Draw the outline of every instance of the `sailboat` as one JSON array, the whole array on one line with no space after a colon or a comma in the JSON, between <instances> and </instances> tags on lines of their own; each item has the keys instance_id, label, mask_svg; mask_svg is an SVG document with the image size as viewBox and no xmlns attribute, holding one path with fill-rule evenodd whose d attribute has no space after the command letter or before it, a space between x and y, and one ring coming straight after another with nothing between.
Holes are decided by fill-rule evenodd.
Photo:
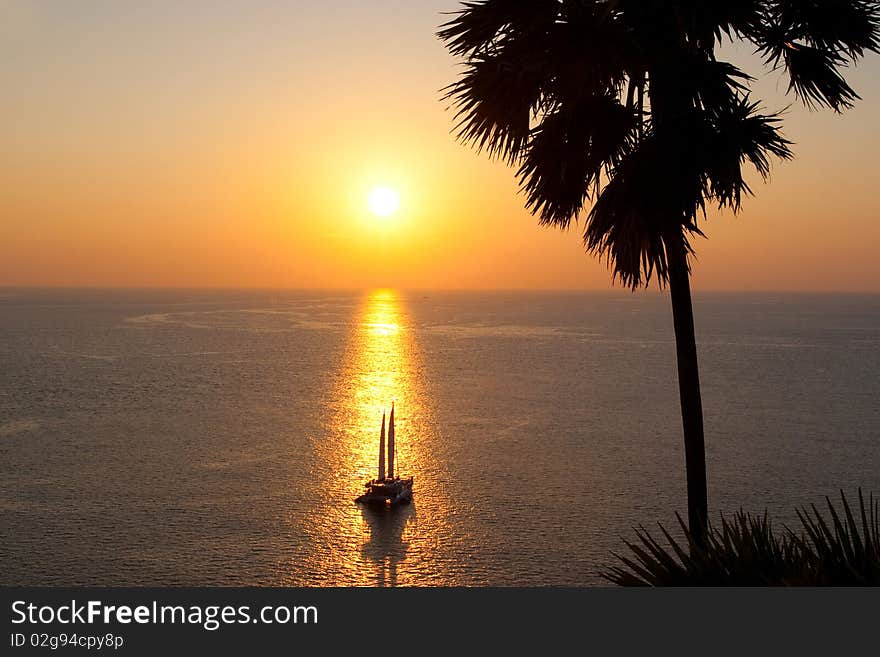
<instances>
[{"instance_id":1,"label":"sailboat","mask_svg":"<svg viewBox=\"0 0 880 657\"><path fill-rule=\"evenodd\" d=\"M406 504L412 502L413 488L413 476L405 479L395 475L395 457L396 453L394 415L394 404L392 404L388 428L388 471L386 477L385 458L386 418L383 412L379 449L378 477L364 483L365 492L355 499L356 503L382 506L387 505L394 506L398 504Z\"/></svg>"}]
</instances>

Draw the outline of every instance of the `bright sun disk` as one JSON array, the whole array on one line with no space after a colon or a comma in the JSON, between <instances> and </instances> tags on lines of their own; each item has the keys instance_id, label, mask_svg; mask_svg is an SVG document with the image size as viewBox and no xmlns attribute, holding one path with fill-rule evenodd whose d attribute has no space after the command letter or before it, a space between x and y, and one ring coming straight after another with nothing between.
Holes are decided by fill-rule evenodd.
<instances>
[{"instance_id":1,"label":"bright sun disk","mask_svg":"<svg viewBox=\"0 0 880 657\"><path fill-rule=\"evenodd\" d=\"M371 212L378 217L389 217L398 209L400 201L399 195L397 191L387 186L377 186L369 193L368 204Z\"/></svg>"}]
</instances>

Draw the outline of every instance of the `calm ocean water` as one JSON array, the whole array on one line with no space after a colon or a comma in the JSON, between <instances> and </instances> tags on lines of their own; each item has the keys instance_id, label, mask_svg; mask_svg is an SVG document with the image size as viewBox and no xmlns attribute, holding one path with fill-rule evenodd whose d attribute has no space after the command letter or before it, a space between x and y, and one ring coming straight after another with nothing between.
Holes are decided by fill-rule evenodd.
<instances>
[{"instance_id":1,"label":"calm ocean water","mask_svg":"<svg viewBox=\"0 0 880 657\"><path fill-rule=\"evenodd\" d=\"M683 458L669 299L657 293L361 293L0 290L0 584L489 585L596 584L597 572L637 524L674 523L674 512L685 510ZM841 488L880 491L880 296L711 295L695 298L705 412L712 512L768 509L777 520L792 522L794 506L818 501ZM415 505L392 513L363 512L351 502L375 467L381 412L396 400L399 469L415 476Z\"/></svg>"}]
</instances>

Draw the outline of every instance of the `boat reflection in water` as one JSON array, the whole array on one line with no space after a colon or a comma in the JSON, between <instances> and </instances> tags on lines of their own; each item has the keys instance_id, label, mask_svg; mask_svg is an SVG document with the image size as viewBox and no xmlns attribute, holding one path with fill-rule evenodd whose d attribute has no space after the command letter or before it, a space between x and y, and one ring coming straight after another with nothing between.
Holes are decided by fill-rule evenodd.
<instances>
[{"instance_id":1,"label":"boat reflection in water","mask_svg":"<svg viewBox=\"0 0 880 657\"><path fill-rule=\"evenodd\" d=\"M366 297L350 329L347 349L327 401L331 410L323 434L315 437L309 466L311 476L322 483L303 504L313 511L301 527L309 551L299 563L292 565L288 581L333 586L358 585L417 585L437 583L443 559L438 553L438 537L449 533L448 512L444 498L427 491L444 475L434 456L437 440L415 338L406 322L402 303L393 291L376 291ZM353 499L363 491L363 481L376 478L376 428L390 400L397 401L395 423L397 436L395 471L402 470L420 482L418 523L413 503L383 509L353 504Z\"/></svg>"},{"instance_id":2,"label":"boat reflection in water","mask_svg":"<svg viewBox=\"0 0 880 657\"><path fill-rule=\"evenodd\" d=\"M361 552L362 558L376 565L376 578L373 583L378 586L398 586L398 566L405 558L410 544L403 538L408 525L414 524L416 513L414 505L410 504L396 508L380 508L369 506L362 508L363 520L369 528L370 534L369 540L362 545ZM407 582L412 583L408 577Z\"/></svg>"}]
</instances>

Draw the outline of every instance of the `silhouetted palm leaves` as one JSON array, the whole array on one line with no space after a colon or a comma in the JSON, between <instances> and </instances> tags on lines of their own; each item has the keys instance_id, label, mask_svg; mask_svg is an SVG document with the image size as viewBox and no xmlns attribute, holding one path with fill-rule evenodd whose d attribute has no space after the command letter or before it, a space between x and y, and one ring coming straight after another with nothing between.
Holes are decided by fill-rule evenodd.
<instances>
[{"instance_id":1,"label":"silhouetted palm leaves","mask_svg":"<svg viewBox=\"0 0 880 657\"><path fill-rule=\"evenodd\" d=\"M709 203L738 210L747 187L742 165L752 165L762 177L768 176L771 158L790 158L789 142L780 135L778 114L760 111L759 103L749 100L749 75L715 56L723 38L748 40L771 66L785 69L795 96L810 105L847 109L858 96L841 75L841 69L878 48L878 2L861 0L476 0L466 3L437 33L454 55L465 58L465 71L445 92L456 109L456 131L461 140L517 166L528 208L544 223L567 227L587 203L595 203L585 222L585 244L590 251L607 257L617 277L632 288L648 283L654 274L666 283L664 241L698 233L697 221Z\"/></svg>"},{"instance_id":2,"label":"silhouetted palm leaves","mask_svg":"<svg viewBox=\"0 0 880 657\"><path fill-rule=\"evenodd\" d=\"M825 518L815 506L797 511L801 524L799 533L786 527L777 537L767 516L756 516L740 511L731 520L721 517L720 525L711 527L705 545L697 545L686 524L678 517L683 538L677 541L663 526L659 527L667 548L642 527L637 530L635 542L624 541L631 555L615 555L622 565L612 566L602 575L610 581L623 586L663 586L726 585L749 586L788 585L824 586L831 585L880 585L880 503L870 494L867 503L859 489L859 512L856 518L842 490L840 511L826 498L829 518Z\"/></svg>"},{"instance_id":3,"label":"silhouetted palm leaves","mask_svg":"<svg viewBox=\"0 0 880 657\"><path fill-rule=\"evenodd\" d=\"M878 26L877 3L863 0L827 0L806 2L802 0L779 1L767 3L767 18L747 37L756 44L768 64L776 67L784 66L790 78L790 88L805 103L812 106L828 106L837 111L850 107L859 96L845 81L839 70L863 56L866 51L878 51Z\"/></svg>"}]
</instances>

